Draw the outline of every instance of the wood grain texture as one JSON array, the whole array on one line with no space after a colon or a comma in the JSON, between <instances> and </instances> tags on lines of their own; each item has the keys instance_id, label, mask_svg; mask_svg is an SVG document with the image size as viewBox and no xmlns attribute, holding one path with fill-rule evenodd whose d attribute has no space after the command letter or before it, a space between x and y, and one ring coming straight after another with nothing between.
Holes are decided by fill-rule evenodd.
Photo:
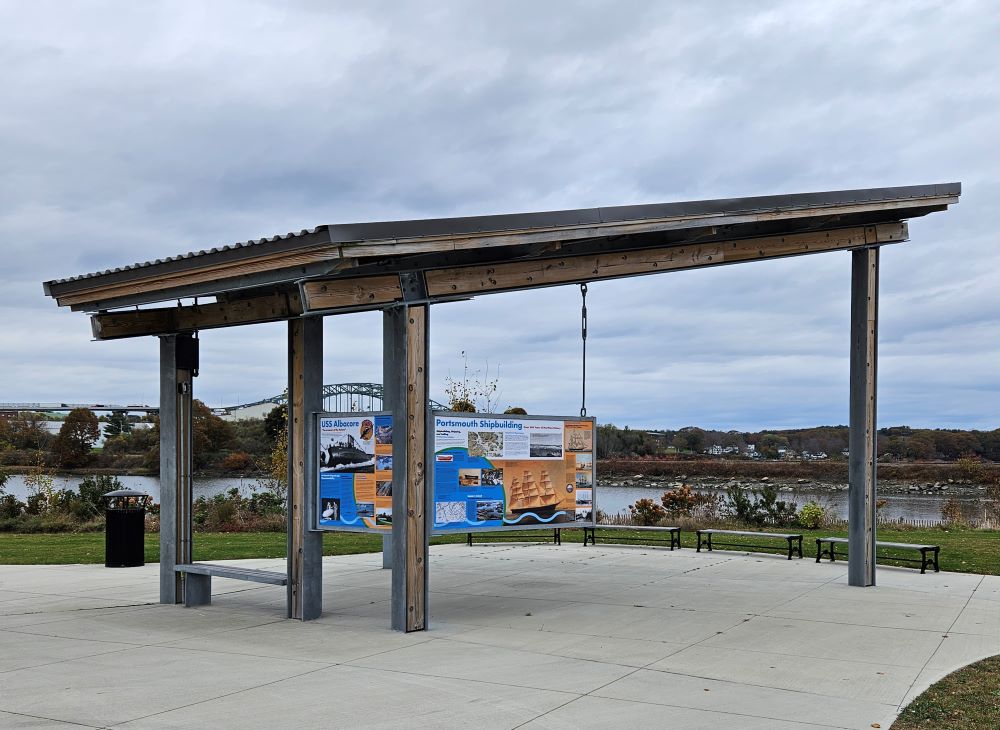
<instances>
[{"instance_id":1,"label":"wood grain texture","mask_svg":"<svg viewBox=\"0 0 1000 730\"><path fill-rule=\"evenodd\" d=\"M437 270L426 273L428 294L432 297L492 292L624 277L716 265L857 248L876 243L898 242L906 239L906 223L892 225L860 227L787 235L593 255Z\"/></svg>"},{"instance_id":2,"label":"wood grain texture","mask_svg":"<svg viewBox=\"0 0 1000 730\"><path fill-rule=\"evenodd\" d=\"M304 523L306 491L305 478L305 426L304 391L305 347L304 324L301 320L290 320L289 325L289 353L288 448L289 490L288 523L289 532L288 579L290 604L289 613L291 618L303 619L303 588L302 584L304 551L303 536L307 527Z\"/></svg>"},{"instance_id":3,"label":"wood grain texture","mask_svg":"<svg viewBox=\"0 0 1000 730\"><path fill-rule=\"evenodd\" d=\"M402 294L398 275L386 275L353 279L335 279L303 283L303 290L310 311L354 307L402 300Z\"/></svg>"},{"instance_id":4,"label":"wood grain texture","mask_svg":"<svg viewBox=\"0 0 1000 730\"><path fill-rule=\"evenodd\" d=\"M302 306L298 292L290 294L277 294L247 299L201 305L112 312L92 315L91 320L93 335L98 341L150 335L160 335L290 319L302 315Z\"/></svg>"},{"instance_id":5,"label":"wood grain texture","mask_svg":"<svg viewBox=\"0 0 1000 730\"><path fill-rule=\"evenodd\" d=\"M425 597L426 571L425 558L427 541L425 508L426 500L426 487L425 468L426 448L427 358L426 305L408 307L406 326L406 412L407 416L406 431L406 497L407 563L406 576L407 632L426 629L426 614Z\"/></svg>"}]
</instances>

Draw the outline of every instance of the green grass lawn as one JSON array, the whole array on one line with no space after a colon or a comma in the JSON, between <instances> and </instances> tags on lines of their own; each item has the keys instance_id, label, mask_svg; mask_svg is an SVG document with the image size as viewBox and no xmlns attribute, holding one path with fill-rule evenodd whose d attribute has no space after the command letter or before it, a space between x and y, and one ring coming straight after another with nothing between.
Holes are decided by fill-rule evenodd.
<instances>
[{"instance_id":1,"label":"green grass lawn","mask_svg":"<svg viewBox=\"0 0 1000 730\"><path fill-rule=\"evenodd\" d=\"M983 730L987 728L1000 728L1000 656L996 656L965 667L949 675L930 687L906 707L892 726L893 730L917 730L921 728L947 728L951 730Z\"/></svg>"},{"instance_id":2,"label":"green grass lawn","mask_svg":"<svg viewBox=\"0 0 1000 730\"><path fill-rule=\"evenodd\" d=\"M941 546L940 565L942 570L982 574L1000 574L1000 531L928 528L897 530L881 529L878 534L880 540L914 543L936 544ZM91 532L46 534L0 533L0 564L49 564L104 563L104 534ZM286 537L284 533L196 533L194 537L194 558L202 561L247 558L280 558L285 555ZM381 536L363 533L338 532L324 534L324 555L333 555L380 552ZM815 538L821 536L847 536L846 531L826 530L787 530L804 533L803 549L807 560L815 557ZM146 562L157 562L159 554L158 534L147 534L145 552ZM565 530L562 537L564 543L582 542L582 530ZM465 542L463 534L432 538L432 544ZM694 532L682 533L682 547L694 548L696 544ZM551 539L551 530L522 533L528 537ZM643 532L608 531L608 536L623 535L643 537ZM774 541L776 552L783 548L784 542ZM476 537L478 543L488 541L486 534Z\"/></svg>"}]
</instances>

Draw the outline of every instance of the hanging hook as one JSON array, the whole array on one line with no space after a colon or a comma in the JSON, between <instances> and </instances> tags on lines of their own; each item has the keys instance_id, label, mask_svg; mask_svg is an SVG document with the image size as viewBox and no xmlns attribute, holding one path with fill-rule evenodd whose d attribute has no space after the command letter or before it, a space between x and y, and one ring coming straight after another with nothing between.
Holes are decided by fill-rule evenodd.
<instances>
[{"instance_id":1,"label":"hanging hook","mask_svg":"<svg viewBox=\"0 0 1000 730\"><path fill-rule=\"evenodd\" d=\"M581 327L582 349L582 373L581 386L582 396L580 414L581 417L587 417L586 400L586 352L587 330L587 315L586 298L588 290L588 284L583 282L580 286L582 304L581 311Z\"/></svg>"}]
</instances>

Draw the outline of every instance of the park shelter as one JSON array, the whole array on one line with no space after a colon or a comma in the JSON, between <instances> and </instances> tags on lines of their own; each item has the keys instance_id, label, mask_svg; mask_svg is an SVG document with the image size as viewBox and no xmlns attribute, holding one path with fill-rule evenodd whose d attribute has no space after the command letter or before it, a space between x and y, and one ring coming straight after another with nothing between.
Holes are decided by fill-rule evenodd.
<instances>
[{"instance_id":1,"label":"park shelter","mask_svg":"<svg viewBox=\"0 0 1000 730\"><path fill-rule=\"evenodd\" d=\"M391 627L410 632L427 628L428 542L430 536L428 366L431 305L491 294L834 251L851 251L849 585L875 585L876 395L879 248L909 240L908 220L946 209L960 200L960 183L924 185L489 216L319 226L296 233L223 246L44 283L45 293L60 305L89 314L96 340L152 336L160 338L161 507L160 602L196 605L209 601L207 581L201 580L192 552L192 383L198 369L198 332L277 320L288 322L289 480L287 574L244 571L214 574L287 585L288 617L311 620L322 613L322 532L315 531L318 462L312 414L322 410L322 316L382 309L385 408L392 411L397 425L393 445L393 494Z\"/></svg>"}]
</instances>

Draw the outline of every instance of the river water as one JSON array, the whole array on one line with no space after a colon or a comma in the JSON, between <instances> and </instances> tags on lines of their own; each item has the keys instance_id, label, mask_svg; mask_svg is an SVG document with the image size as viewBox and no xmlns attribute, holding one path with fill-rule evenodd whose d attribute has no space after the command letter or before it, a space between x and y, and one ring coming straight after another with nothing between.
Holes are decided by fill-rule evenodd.
<instances>
[{"instance_id":1,"label":"river water","mask_svg":"<svg viewBox=\"0 0 1000 730\"><path fill-rule=\"evenodd\" d=\"M939 520L942 506L947 497L928 494L909 495L886 495L887 504L879 511L881 516L888 519L921 520ZM658 503L664 487L660 485L645 487L604 487L597 490L595 502L601 511L611 514L627 511L629 505L642 498L648 498ZM843 519L847 518L847 491L840 491L833 493L824 491L798 490L779 494L781 499L793 501L800 506L811 499L828 509L829 513ZM253 478L195 478L194 483L194 497L211 496L236 488L246 495L259 488L258 481ZM159 502L159 478L150 476L119 476L118 478L125 487L144 492L152 496L154 501ZM5 486L5 491L23 500L28 496L29 490L22 475L11 475ZM60 489L76 489L82 477L55 477L55 488ZM696 490L709 493L722 494L718 491Z\"/></svg>"},{"instance_id":2,"label":"river water","mask_svg":"<svg viewBox=\"0 0 1000 730\"><path fill-rule=\"evenodd\" d=\"M878 498L886 500L886 505L879 510L880 517L885 519L924 520L938 521L941 517L941 508L948 497L935 494L917 494L913 495L885 495ZM628 506L639 499L647 498L657 503L665 490L664 485L645 487L604 487L599 490L595 499L599 510L611 514L628 511ZM792 492L781 492L778 499L795 502L800 507L811 499L826 509L828 514L846 520L848 511L847 491L835 492L797 489ZM725 493L721 490L707 490L694 488L694 492L715 494L722 498Z\"/></svg>"},{"instance_id":3,"label":"river water","mask_svg":"<svg viewBox=\"0 0 1000 730\"><path fill-rule=\"evenodd\" d=\"M209 497L237 487L245 496L259 486L256 478L195 478L193 486L194 498L204 496ZM119 480L125 488L137 490L150 495L155 503L160 501L159 477L147 476L117 476ZM11 475L4 488L7 493L12 494L24 501L30 491L25 483L23 475ZM59 476L54 478L54 488L59 489L69 489L75 491L83 477L73 476Z\"/></svg>"}]
</instances>

